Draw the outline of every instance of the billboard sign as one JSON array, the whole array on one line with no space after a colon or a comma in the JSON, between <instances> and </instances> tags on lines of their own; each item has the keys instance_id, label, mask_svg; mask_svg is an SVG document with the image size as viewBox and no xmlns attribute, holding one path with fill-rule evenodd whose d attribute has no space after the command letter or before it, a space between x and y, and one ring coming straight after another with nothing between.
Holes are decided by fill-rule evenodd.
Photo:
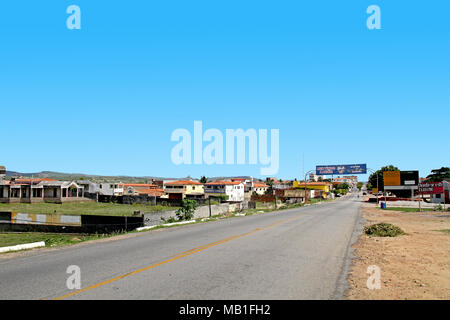
<instances>
[{"instance_id":1,"label":"billboard sign","mask_svg":"<svg viewBox=\"0 0 450 320\"><path fill-rule=\"evenodd\" d=\"M442 194L444 191L444 187L443 182L425 182L419 184L419 193L424 194Z\"/></svg>"},{"instance_id":2,"label":"billboard sign","mask_svg":"<svg viewBox=\"0 0 450 320\"><path fill-rule=\"evenodd\" d=\"M399 171L384 171L383 173L383 177L384 185L387 186L400 186L401 184L401 172Z\"/></svg>"},{"instance_id":3,"label":"billboard sign","mask_svg":"<svg viewBox=\"0 0 450 320\"><path fill-rule=\"evenodd\" d=\"M401 185L406 186L417 186L419 183L419 171L401 171Z\"/></svg>"},{"instance_id":4,"label":"billboard sign","mask_svg":"<svg viewBox=\"0 0 450 320\"><path fill-rule=\"evenodd\" d=\"M366 174L367 172L367 165L365 164L352 164L350 165L332 165L316 166L316 174L319 175L337 175L358 174Z\"/></svg>"}]
</instances>

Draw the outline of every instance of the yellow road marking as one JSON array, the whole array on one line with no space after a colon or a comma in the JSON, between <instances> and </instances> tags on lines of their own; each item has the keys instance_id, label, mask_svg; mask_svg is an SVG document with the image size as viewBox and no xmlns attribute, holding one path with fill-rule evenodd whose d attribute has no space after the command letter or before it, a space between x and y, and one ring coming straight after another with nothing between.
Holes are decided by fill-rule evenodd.
<instances>
[{"instance_id":1,"label":"yellow road marking","mask_svg":"<svg viewBox=\"0 0 450 320\"><path fill-rule=\"evenodd\" d=\"M87 291L93 289L106 285L124 278L156 267L162 265L205 250L212 247L234 240L269 228L273 227L284 222L288 222L298 218L297 216L293 218L279 221L261 228L257 228L249 232L242 234L223 239L209 244L185 251L171 258L155 264L133 271L119 276L87 287L67 294L59 297L55 298L55 300L61 300Z\"/></svg>"}]
</instances>

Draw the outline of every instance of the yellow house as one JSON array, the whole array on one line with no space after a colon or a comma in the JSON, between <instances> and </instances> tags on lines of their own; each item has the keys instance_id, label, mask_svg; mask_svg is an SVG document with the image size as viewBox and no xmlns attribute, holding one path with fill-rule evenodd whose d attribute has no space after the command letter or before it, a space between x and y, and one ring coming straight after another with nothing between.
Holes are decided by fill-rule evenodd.
<instances>
[{"instance_id":1,"label":"yellow house","mask_svg":"<svg viewBox=\"0 0 450 320\"><path fill-rule=\"evenodd\" d=\"M322 198L326 199L328 194L330 193L331 187L331 183L325 182L307 182L306 184L306 188L309 190L313 190L318 191L318 192L322 197ZM293 187L297 189L305 189L305 183L305 182L294 181L293 183Z\"/></svg>"},{"instance_id":2,"label":"yellow house","mask_svg":"<svg viewBox=\"0 0 450 320\"><path fill-rule=\"evenodd\" d=\"M165 193L169 194L169 199L183 199L188 198L193 199L204 198L204 188L202 183L196 181L186 180L180 180L178 181L174 181L165 183L164 188Z\"/></svg>"}]
</instances>

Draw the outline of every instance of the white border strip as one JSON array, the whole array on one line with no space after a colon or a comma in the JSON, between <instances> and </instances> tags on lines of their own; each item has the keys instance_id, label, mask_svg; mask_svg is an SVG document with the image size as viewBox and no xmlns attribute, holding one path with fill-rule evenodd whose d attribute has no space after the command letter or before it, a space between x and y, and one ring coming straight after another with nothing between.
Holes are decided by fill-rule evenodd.
<instances>
[{"instance_id":1,"label":"white border strip","mask_svg":"<svg viewBox=\"0 0 450 320\"><path fill-rule=\"evenodd\" d=\"M161 226L167 227L168 226L178 225L194 223L197 221L193 220L191 221L187 221L172 223L157 225L144 227L140 227L135 230L137 231L141 231L148 230Z\"/></svg>"},{"instance_id":2,"label":"white border strip","mask_svg":"<svg viewBox=\"0 0 450 320\"><path fill-rule=\"evenodd\" d=\"M4 253L5 252L22 250L35 248L39 247L43 247L45 246L45 242L41 241L42 242L38 242L23 244L12 246L4 247L0 247L0 253Z\"/></svg>"}]
</instances>

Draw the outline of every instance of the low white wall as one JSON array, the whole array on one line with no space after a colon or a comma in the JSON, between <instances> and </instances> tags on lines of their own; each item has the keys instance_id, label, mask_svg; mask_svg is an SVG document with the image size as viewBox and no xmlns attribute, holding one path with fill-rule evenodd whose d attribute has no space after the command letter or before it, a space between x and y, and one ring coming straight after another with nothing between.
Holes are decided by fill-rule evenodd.
<instances>
[{"instance_id":1,"label":"low white wall","mask_svg":"<svg viewBox=\"0 0 450 320\"><path fill-rule=\"evenodd\" d=\"M168 211L149 213L144 213L144 225L147 226L158 225L164 223L164 222L161 218L167 219L171 217L176 217L176 210L172 210ZM211 216L223 214L229 212L233 212L237 209L235 204L222 203L224 204L211 205ZM201 206L196 209L194 215L194 219L203 218L209 217L210 213L209 212L209 205L204 205L206 206Z\"/></svg>"}]
</instances>

